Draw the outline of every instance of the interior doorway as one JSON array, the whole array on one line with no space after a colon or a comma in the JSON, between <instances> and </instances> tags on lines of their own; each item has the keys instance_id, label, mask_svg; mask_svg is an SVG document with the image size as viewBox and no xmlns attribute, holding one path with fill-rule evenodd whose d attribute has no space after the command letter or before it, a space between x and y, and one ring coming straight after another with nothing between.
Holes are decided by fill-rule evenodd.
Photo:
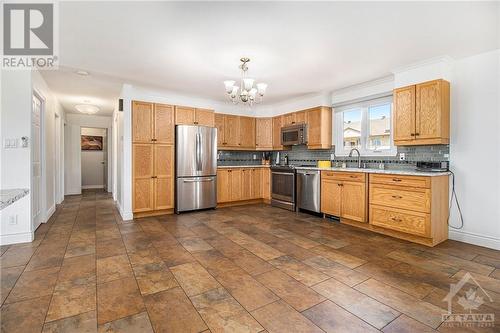
<instances>
[{"instance_id":1,"label":"interior doorway","mask_svg":"<svg viewBox=\"0 0 500 333\"><path fill-rule=\"evenodd\" d=\"M102 189L107 192L108 174L108 134L106 128L99 128L81 127L81 178L82 189Z\"/></svg>"}]
</instances>

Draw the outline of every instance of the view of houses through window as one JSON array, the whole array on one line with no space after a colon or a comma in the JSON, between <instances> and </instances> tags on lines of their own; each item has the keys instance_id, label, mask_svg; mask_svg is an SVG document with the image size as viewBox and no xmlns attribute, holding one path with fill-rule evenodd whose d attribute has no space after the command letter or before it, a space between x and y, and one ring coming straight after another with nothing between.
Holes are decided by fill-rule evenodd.
<instances>
[{"instance_id":1,"label":"view of houses through window","mask_svg":"<svg viewBox=\"0 0 500 333\"><path fill-rule=\"evenodd\" d=\"M340 148L335 152L339 155L348 154L351 149L356 148L366 155L369 154L379 155L382 153L389 155L395 154L395 149L393 145L391 131L392 123L391 119L392 103L392 98L387 98L377 99L345 106L336 111L335 120L337 124L342 124L342 127L338 126L336 127L342 131L337 130L335 139L336 147Z\"/></svg>"}]
</instances>

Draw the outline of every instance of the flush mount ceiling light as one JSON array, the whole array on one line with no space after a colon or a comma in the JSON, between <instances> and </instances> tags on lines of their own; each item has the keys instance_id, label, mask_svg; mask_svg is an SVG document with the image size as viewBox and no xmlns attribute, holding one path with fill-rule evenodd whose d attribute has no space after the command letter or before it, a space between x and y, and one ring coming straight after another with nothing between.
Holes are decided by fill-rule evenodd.
<instances>
[{"instance_id":1,"label":"flush mount ceiling light","mask_svg":"<svg viewBox=\"0 0 500 333\"><path fill-rule=\"evenodd\" d=\"M75 72L77 74L81 76L88 76L89 74L89 72L83 70L79 70Z\"/></svg>"},{"instance_id":2,"label":"flush mount ceiling light","mask_svg":"<svg viewBox=\"0 0 500 333\"><path fill-rule=\"evenodd\" d=\"M79 105L75 105L75 109L80 112L86 114L94 114L98 112L100 110L97 106L89 104L77 104Z\"/></svg>"},{"instance_id":3,"label":"flush mount ceiling light","mask_svg":"<svg viewBox=\"0 0 500 333\"><path fill-rule=\"evenodd\" d=\"M234 104L238 104L240 102L246 104L250 106L254 104L262 102L262 100L267 88L267 83L257 83L254 88L254 84L255 80L247 77L248 66L247 63L250 62L250 59L245 57L240 59L241 63L239 67L242 71L240 85L238 86L234 84L237 83L233 80L224 81L225 89L230 99ZM258 100L256 99L258 94Z\"/></svg>"}]
</instances>

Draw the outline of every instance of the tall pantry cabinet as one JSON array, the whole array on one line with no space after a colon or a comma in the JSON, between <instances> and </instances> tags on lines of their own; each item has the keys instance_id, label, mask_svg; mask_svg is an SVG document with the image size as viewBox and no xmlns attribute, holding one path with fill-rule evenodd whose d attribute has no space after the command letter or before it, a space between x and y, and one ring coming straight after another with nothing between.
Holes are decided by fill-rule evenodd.
<instances>
[{"instance_id":1,"label":"tall pantry cabinet","mask_svg":"<svg viewBox=\"0 0 500 333\"><path fill-rule=\"evenodd\" d=\"M132 101L132 190L133 194L132 199L134 217L140 216L162 214L174 208L174 147L175 106L136 101Z\"/></svg>"}]
</instances>

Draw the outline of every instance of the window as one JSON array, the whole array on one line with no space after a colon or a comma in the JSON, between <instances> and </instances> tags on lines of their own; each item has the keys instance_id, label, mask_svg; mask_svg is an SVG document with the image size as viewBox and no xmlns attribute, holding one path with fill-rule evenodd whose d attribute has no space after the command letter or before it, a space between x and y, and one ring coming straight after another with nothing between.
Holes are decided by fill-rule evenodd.
<instances>
[{"instance_id":1,"label":"window","mask_svg":"<svg viewBox=\"0 0 500 333\"><path fill-rule=\"evenodd\" d=\"M351 149L356 148L365 156L395 156L397 151L392 139L392 97L385 97L342 106L335 109L335 125L334 138L337 156L344 156L348 155Z\"/></svg>"}]
</instances>

